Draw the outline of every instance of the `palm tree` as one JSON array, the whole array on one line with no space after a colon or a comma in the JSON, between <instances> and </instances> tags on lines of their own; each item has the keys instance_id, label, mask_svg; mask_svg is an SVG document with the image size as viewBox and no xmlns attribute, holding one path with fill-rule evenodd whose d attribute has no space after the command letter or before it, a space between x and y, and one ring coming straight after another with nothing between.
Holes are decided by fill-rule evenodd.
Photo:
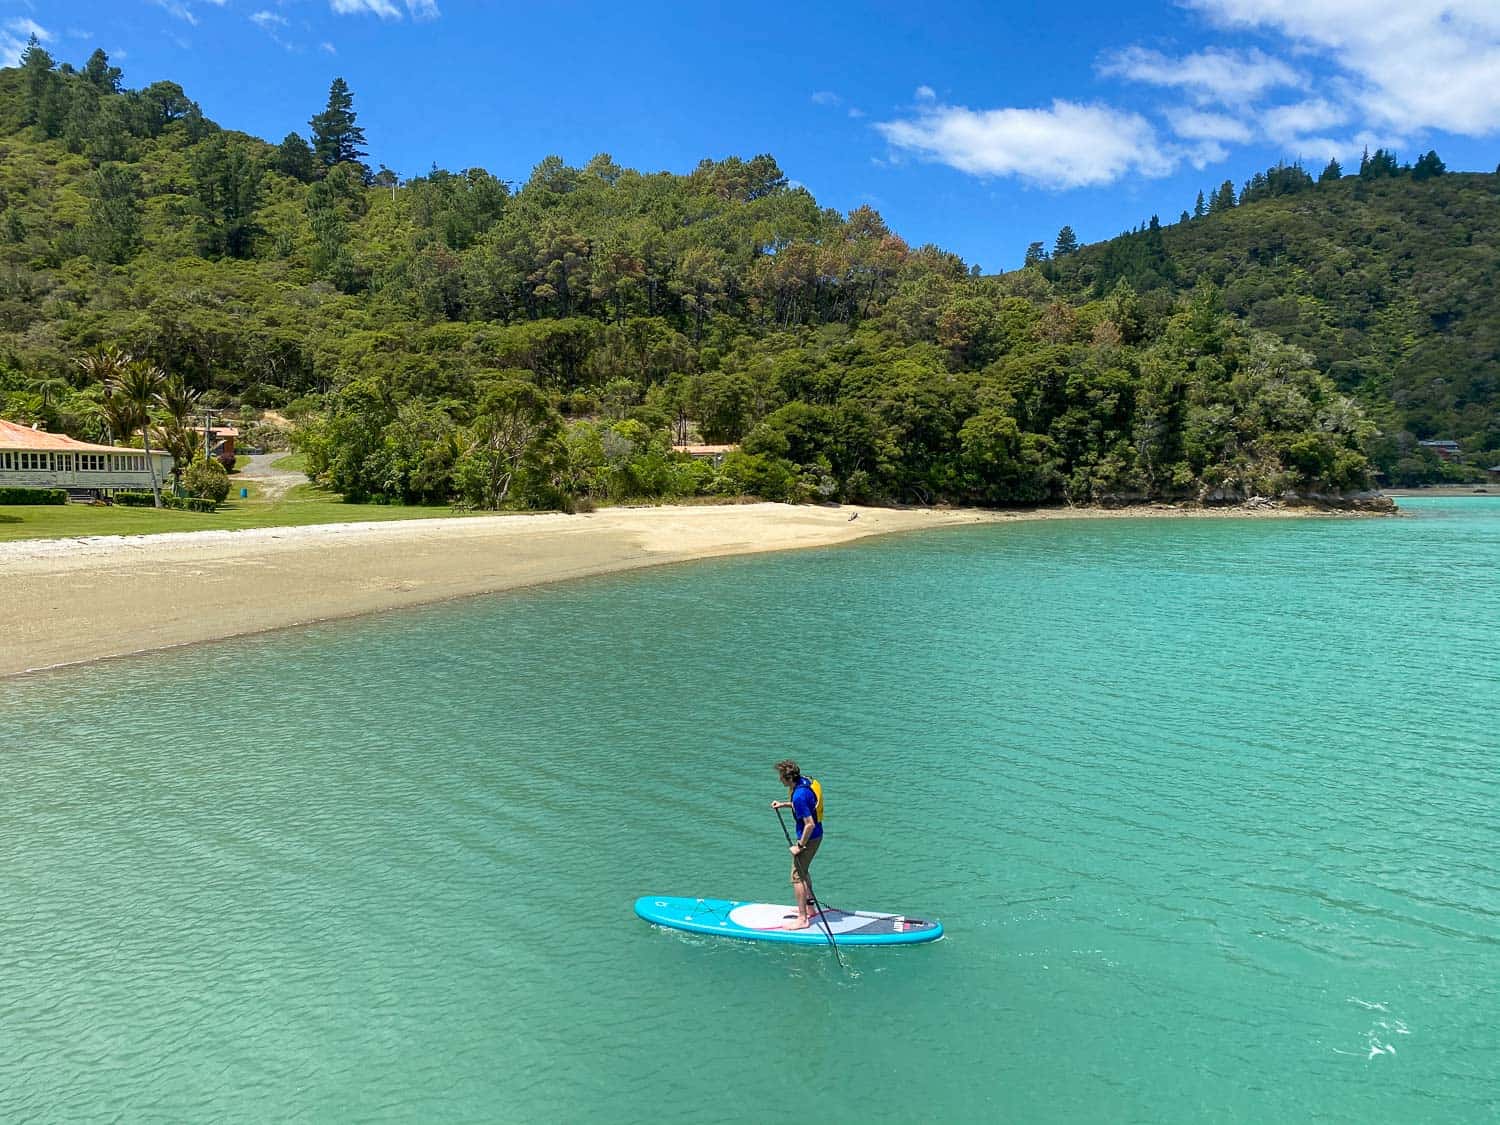
<instances>
[{"instance_id":1,"label":"palm tree","mask_svg":"<svg viewBox=\"0 0 1500 1125\"><path fill-rule=\"evenodd\" d=\"M105 428L110 443L123 442L136 427L135 411L122 397L115 394L115 385L134 361L133 356L114 347L106 347L75 359L74 364L83 374L86 384L83 392L96 402L90 411Z\"/></svg>"},{"instance_id":2,"label":"palm tree","mask_svg":"<svg viewBox=\"0 0 1500 1125\"><path fill-rule=\"evenodd\" d=\"M110 444L123 443L138 426L138 409L123 395L116 392L115 384L105 384L103 395L98 404L97 411L99 419L103 422Z\"/></svg>"},{"instance_id":3,"label":"palm tree","mask_svg":"<svg viewBox=\"0 0 1500 1125\"><path fill-rule=\"evenodd\" d=\"M149 411L166 379L166 374L160 367L148 361L138 361L130 364L113 382L115 396L122 398L134 409L136 426L141 430L144 450L151 482L155 507L161 508L160 486L156 477L154 461L151 456L150 433L151 428Z\"/></svg>"},{"instance_id":4,"label":"palm tree","mask_svg":"<svg viewBox=\"0 0 1500 1125\"><path fill-rule=\"evenodd\" d=\"M42 375L33 380L31 384L32 389L41 396L43 413L51 410L51 396L63 394L72 385L65 379L56 375Z\"/></svg>"},{"instance_id":5,"label":"palm tree","mask_svg":"<svg viewBox=\"0 0 1500 1125\"><path fill-rule=\"evenodd\" d=\"M158 430L165 449L173 455L173 479L180 489L182 471L192 461L197 445L196 436L191 426L199 398L198 393L188 388L181 376L175 376L167 380L156 396L157 403L166 413L169 422Z\"/></svg>"},{"instance_id":6,"label":"palm tree","mask_svg":"<svg viewBox=\"0 0 1500 1125\"><path fill-rule=\"evenodd\" d=\"M120 378L126 369L134 363L133 356L114 347L105 347L97 352L85 355L75 360L75 364L90 381L108 386Z\"/></svg>"}]
</instances>

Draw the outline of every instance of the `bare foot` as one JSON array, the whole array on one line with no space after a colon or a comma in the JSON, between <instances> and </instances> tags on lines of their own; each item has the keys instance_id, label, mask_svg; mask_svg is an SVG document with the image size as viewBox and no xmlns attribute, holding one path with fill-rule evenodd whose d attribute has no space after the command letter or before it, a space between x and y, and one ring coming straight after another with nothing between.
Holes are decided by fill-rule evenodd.
<instances>
[{"instance_id":1,"label":"bare foot","mask_svg":"<svg viewBox=\"0 0 1500 1125\"><path fill-rule=\"evenodd\" d=\"M799 920L787 924L782 927L786 930L799 930L808 928L810 924L808 920Z\"/></svg>"}]
</instances>

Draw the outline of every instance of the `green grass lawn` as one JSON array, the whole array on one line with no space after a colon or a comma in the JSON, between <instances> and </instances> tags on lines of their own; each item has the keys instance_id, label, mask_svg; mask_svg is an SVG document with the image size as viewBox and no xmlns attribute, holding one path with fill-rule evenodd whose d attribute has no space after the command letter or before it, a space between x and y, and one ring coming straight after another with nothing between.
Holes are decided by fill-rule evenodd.
<instances>
[{"instance_id":1,"label":"green grass lawn","mask_svg":"<svg viewBox=\"0 0 1500 1125\"><path fill-rule=\"evenodd\" d=\"M134 535L181 531L232 529L448 517L462 514L445 507L416 507L345 503L336 495L312 485L296 486L275 502L258 498L256 486L233 482L229 500L213 514L116 506L106 507L72 504L61 506L0 506L0 542L31 539L107 535ZM251 492L246 500L239 497L242 486Z\"/></svg>"}]
</instances>

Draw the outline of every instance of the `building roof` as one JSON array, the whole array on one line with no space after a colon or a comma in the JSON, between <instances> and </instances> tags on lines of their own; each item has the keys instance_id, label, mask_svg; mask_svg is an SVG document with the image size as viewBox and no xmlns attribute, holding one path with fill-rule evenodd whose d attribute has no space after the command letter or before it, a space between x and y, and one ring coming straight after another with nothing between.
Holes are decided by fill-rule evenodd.
<instances>
[{"instance_id":1,"label":"building roof","mask_svg":"<svg viewBox=\"0 0 1500 1125\"><path fill-rule=\"evenodd\" d=\"M82 442L62 434L54 434L16 423L0 419L0 449L32 451L91 452L121 452L123 448Z\"/></svg>"},{"instance_id":2,"label":"building roof","mask_svg":"<svg viewBox=\"0 0 1500 1125\"><path fill-rule=\"evenodd\" d=\"M214 437L237 437L239 433L238 429L232 426L214 426L210 428L211 432ZM191 427L192 431L199 434L203 433L203 427Z\"/></svg>"},{"instance_id":3,"label":"building roof","mask_svg":"<svg viewBox=\"0 0 1500 1125\"><path fill-rule=\"evenodd\" d=\"M705 457L721 455L738 449L738 444L678 444L674 446L676 451L695 457Z\"/></svg>"},{"instance_id":4,"label":"building roof","mask_svg":"<svg viewBox=\"0 0 1500 1125\"><path fill-rule=\"evenodd\" d=\"M1441 447L1459 449L1459 443L1455 440L1440 439L1442 440L1425 440L1419 441L1419 446L1434 447Z\"/></svg>"}]
</instances>

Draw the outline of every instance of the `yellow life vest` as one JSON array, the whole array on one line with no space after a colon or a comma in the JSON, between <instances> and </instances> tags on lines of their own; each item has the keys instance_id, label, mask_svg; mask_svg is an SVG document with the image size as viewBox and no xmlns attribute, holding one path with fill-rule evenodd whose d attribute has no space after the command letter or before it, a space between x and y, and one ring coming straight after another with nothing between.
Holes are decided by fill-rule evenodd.
<instances>
[{"instance_id":1,"label":"yellow life vest","mask_svg":"<svg viewBox=\"0 0 1500 1125\"><path fill-rule=\"evenodd\" d=\"M815 818L817 823L821 825L824 818L824 808L823 791L820 782L815 779L809 779L810 786L816 797L816 805Z\"/></svg>"}]
</instances>

